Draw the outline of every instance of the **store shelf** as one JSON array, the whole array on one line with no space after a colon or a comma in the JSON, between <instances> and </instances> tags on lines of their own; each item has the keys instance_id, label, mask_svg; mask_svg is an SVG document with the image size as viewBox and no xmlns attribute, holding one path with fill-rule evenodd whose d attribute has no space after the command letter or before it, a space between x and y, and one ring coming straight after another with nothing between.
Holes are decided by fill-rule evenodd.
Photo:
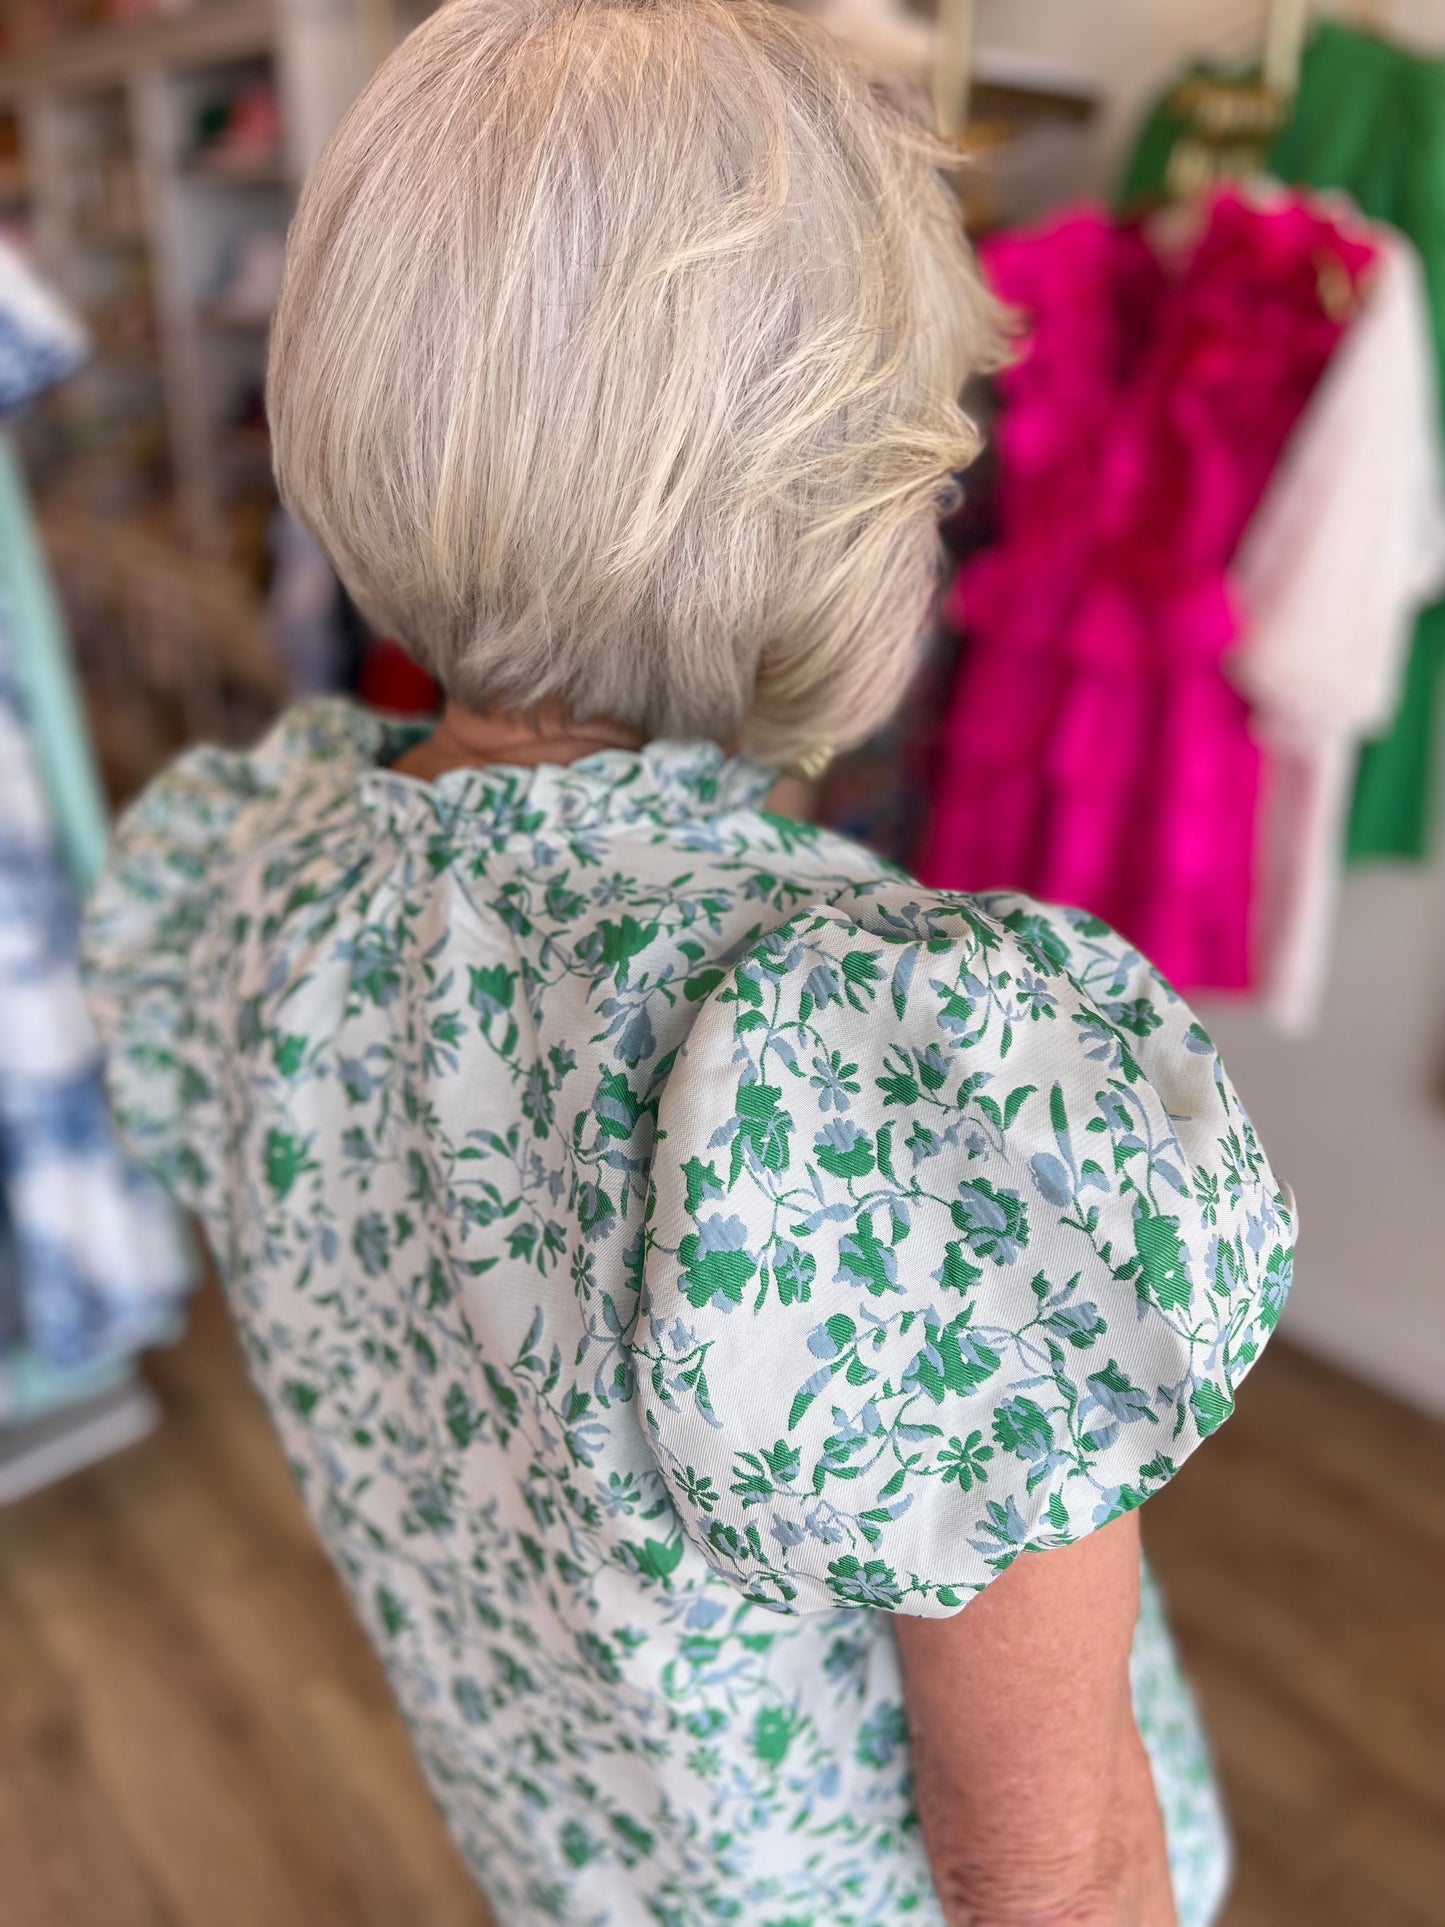
<instances>
[{"instance_id":1,"label":"store shelf","mask_svg":"<svg viewBox=\"0 0 1445 1927\"><path fill-rule=\"evenodd\" d=\"M399 28L386 0L197 0L195 10L167 20L66 35L0 62L0 193L14 191L43 269L92 326L92 362L29 422L24 446L117 795L129 791L187 739L246 740L285 694L266 630L267 526L275 506L269 442L261 419L266 347L284 234L298 182ZM130 709L124 709L111 671L124 654Z\"/></svg>"},{"instance_id":2,"label":"store shelf","mask_svg":"<svg viewBox=\"0 0 1445 1927\"><path fill-rule=\"evenodd\" d=\"M229 311L223 308L203 308L197 315L197 324L205 332L229 335L264 336L270 328L271 314L253 314Z\"/></svg>"},{"instance_id":3,"label":"store shelf","mask_svg":"<svg viewBox=\"0 0 1445 1927\"><path fill-rule=\"evenodd\" d=\"M83 224L71 224L71 244L77 247L112 252L147 250L150 238L142 227L126 228L113 228Z\"/></svg>"},{"instance_id":4,"label":"store shelf","mask_svg":"<svg viewBox=\"0 0 1445 1927\"><path fill-rule=\"evenodd\" d=\"M273 46L278 28L278 9L272 0L218 0L180 17L71 34L0 63L0 100L22 103L43 91L81 92L119 83L138 73L164 68L179 68L266 52Z\"/></svg>"},{"instance_id":5,"label":"store shelf","mask_svg":"<svg viewBox=\"0 0 1445 1927\"><path fill-rule=\"evenodd\" d=\"M259 162L235 163L204 156L187 159L178 170L178 178L185 183L208 187L290 189L293 184L291 171L283 156L278 155Z\"/></svg>"}]
</instances>

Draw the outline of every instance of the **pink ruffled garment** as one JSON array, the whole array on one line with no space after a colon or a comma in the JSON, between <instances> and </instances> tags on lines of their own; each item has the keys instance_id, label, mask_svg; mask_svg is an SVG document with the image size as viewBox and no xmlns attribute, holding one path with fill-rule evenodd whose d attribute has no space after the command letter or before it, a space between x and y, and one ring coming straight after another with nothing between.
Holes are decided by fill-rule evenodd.
<instances>
[{"instance_id":1,"label":"pink ruffled garment","mask_svg":"<svg viewBox=\"0 0 1445 1927\"><path fill-rule=\"evenodd\" d=\"M1094 911L1138 945L1181 989L1244 989L1251 980L1251 908L1261 765L1245 702L1224 677L1220 660L1240 632L1225 573L1286 440L1342 332L1321 304L1321 272L1357 284L1373 251L1299 199L1262 209L1223 195L1183 271L1167 273L1140 231L1087 212L993 242L983 252L991 284L1031 322L1030 351L1005 377L999 430L1001 543L961 568L946 613L969 638L941 741L934 815L919 874L930 885L968 889L1010 887Z\"/></svg>"}]
</instances>

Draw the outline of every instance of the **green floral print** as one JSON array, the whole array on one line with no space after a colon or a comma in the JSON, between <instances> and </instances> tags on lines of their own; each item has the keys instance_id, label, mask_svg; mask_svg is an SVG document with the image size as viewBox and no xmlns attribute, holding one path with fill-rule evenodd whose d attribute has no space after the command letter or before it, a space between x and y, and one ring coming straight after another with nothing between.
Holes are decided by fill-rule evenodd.
<instances>
[{"instance_id":1,"label":"green floral print","mask_svg":"<svg viewBox=\"0 0 1445 1927\"><path fill-rule=\"evenodd\" d=\"M893 1613L955 1613L1025 1548L1064 1544L1144 1500L1223 1421L1288 1289L1293 1218L1203 1030L1139 956L1093 920L1019 899L931 896L842 838L762 813L770 773L702 744L660 744L559 769L454 771L427 787L389 768L416 733L334 701L295 710L254 753L188 755L125 818L89 921L89 973L117 1112L132 1145L204 1220L255 1373L319 1531L386 1666L438 1803L506 1927L894 1927L942 1927L912 1804ZM1226 1879L1226 1840L1199 1728L1148 1579L1131 1669L1185 1927L1212 1920Z\"/></svg>"}]
</instances>

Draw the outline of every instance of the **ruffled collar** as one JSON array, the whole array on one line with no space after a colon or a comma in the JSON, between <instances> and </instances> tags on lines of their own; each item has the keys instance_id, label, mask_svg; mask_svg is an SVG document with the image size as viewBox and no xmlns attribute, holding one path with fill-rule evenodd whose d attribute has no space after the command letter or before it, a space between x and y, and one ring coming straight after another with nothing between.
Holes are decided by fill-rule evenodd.
<instances>
[{"instance_id":1,"label":"ruffled collar","mask_svg":"<svg viewBox=\"0 0 1445 1927\"><path fill-rule=\"evenodd\" d=\"M290 718L300 736L297 750L353 762L362 801L394 823L434 818L452 831L470 826L494 836L559 828L576 831L626 822L671 827L761 807L777 773L745 756L729 756L718 744L704 741L654 741L637 752L606 749L565 766L545 764L530 768L498 764L482 769L454 769L429 784L388 767L428 733L428 723L380 715L335 699L305 705Z\"/></svg>"}]
</instances>

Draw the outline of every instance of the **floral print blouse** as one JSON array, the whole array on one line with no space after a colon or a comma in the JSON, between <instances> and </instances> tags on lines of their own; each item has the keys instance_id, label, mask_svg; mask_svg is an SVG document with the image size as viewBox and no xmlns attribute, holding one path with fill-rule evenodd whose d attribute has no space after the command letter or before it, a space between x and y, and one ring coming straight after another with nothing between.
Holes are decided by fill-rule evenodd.
<instances>
[{"instance_id":1,"label":"floral print blouse","mask_svg":"<svg viewBox=\"0 0 1445 1927\"><path fill-rule=\"evenodd\" d=\"M732 1921L747 1927L942 1927L913 1808L892 1614L957 1613L1024 1549L1063 1546L1144 1501L1227 1416L1288 1289L1294 1220L1204 1029L1144 960L1095 919L1016 896L934 896L839 837L761 812L770 773L702 744L660 744L555 768L452 771L428 786L388 768L418 733L333 701L295 710L253 754L189 754L125 818L89 923L89 969L117 1110L132 1144L204 1220L258 1381L318 1527L386 1666L436 1797L505 1927L682 1927ZM1137 1707L1163 1804L1184 1927L1211 1920L1225 1882L1225 1838L1196 1721L1148 1586L1132 1666Z\"/></svg>"}]
</instances>

